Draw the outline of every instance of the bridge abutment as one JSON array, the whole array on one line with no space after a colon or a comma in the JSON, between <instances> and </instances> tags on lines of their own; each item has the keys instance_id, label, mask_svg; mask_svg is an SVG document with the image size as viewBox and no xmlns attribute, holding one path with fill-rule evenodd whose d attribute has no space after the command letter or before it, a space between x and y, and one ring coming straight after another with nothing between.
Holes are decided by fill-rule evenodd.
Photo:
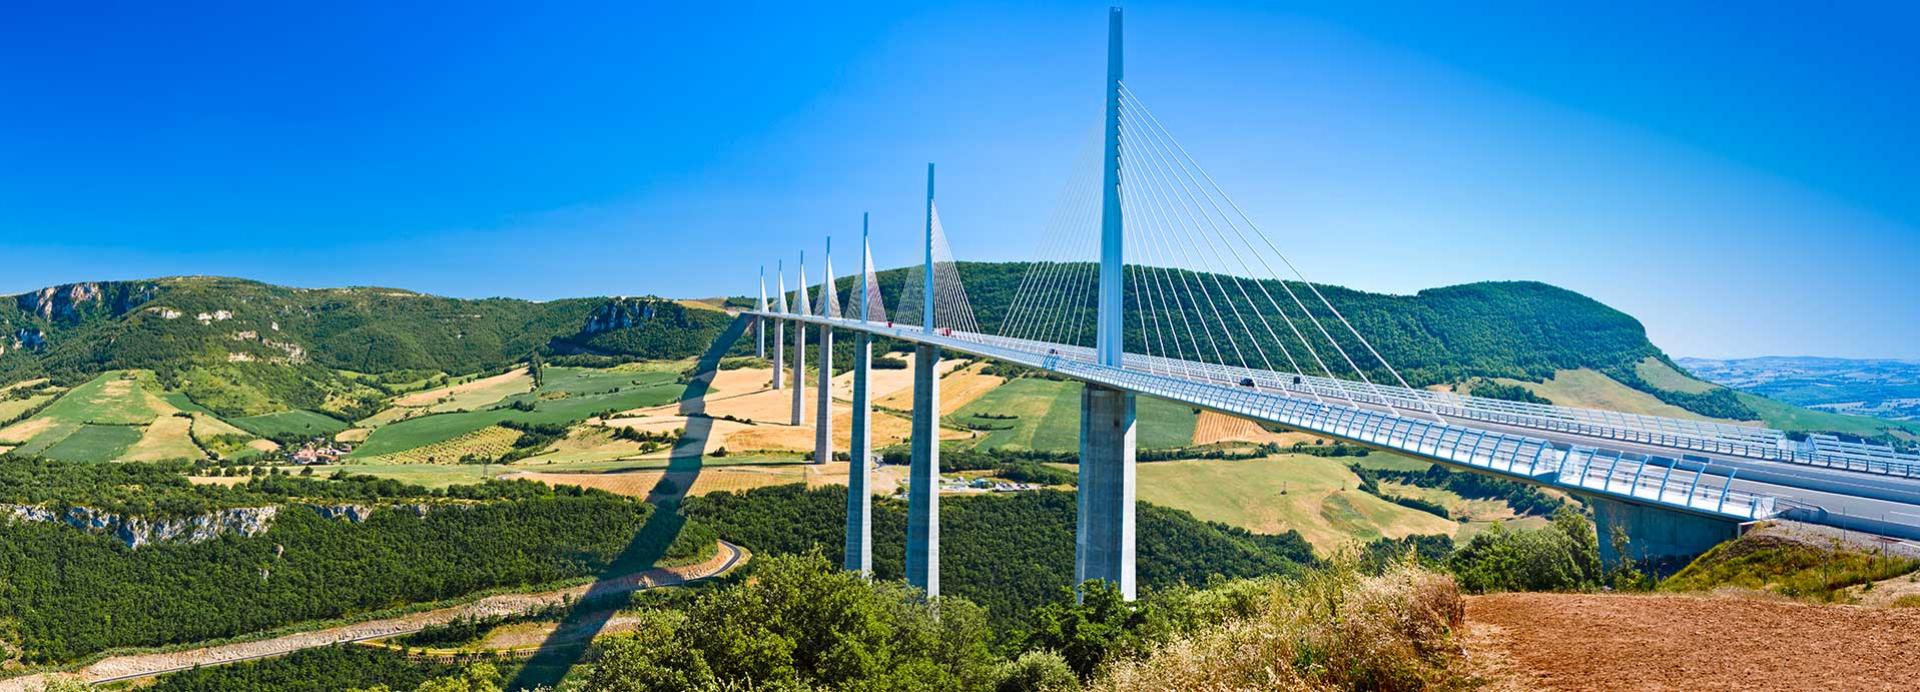
<instances>
[{"instance_id":1,"label":"bridge abutment","mask_svg":"<svg viewBox=\"0 0 1920 692\"><path fill-rule=\"evenodd\" d=\"M939 596L939 377L936 371L940 355L937 347L919 344L915 349L914 372L914 395L909 483L908 535L906 577L909 584L924 589L929 596Z\"/></svg>"},{"instance_id":2,"label":"bridge abutment","mask_svg":"<svg viewBox=\"0 0 1920 692\"><path fill-rule=\"evenodd\" d=\"M1089 384L1083 391L1082 403L1075 572L1075 584L1096 578L1114 583L1128 600L1135 597L1135 510L1136 402L1134 393Z\"/></svg>"},{"instance_id":3,"label":"bridge abutment","mask_svg":"<svg viewBox=\"0 0 1920 692\"><path fill-rule=\"evenodd\" d=\"M1623 558L1637 562L1650 561L1661 562L1686 561L1739 534L1741 522L1712 518L1605 498L1597 497L1588 499L1593 511L1602 562L1608 569L1617 566ZM1612 538L1616 529L1624 531L1627 538L1626 552L1623 556L1614 546Z\"/></svg>"}]
</instances>

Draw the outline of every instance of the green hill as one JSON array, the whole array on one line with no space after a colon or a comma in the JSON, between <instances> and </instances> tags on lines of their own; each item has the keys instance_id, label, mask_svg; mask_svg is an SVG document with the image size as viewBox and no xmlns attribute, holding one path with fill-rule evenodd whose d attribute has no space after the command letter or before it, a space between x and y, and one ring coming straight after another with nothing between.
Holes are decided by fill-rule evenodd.
<instances>
[{"instance_id":1,"label":"green hill","mask_svg":"<svg viewBox=\"0 0 1920 692\"><path fill-rule=\"evenodd\" d=\"M0 384L44 377L70 387L108 370L151 369L162 384L223 416L239 418L307 408L349 421L372 414L395 387L433 373L463 374L498 368L526 358L533 350L644 358L681 358L698 354L727 321L723 313L662 299L590 298L539 302L505 298L455 299L384 288L300 289L230 278L176 277L149 280L81 283L46 288L0 301Z\"/></svg>"}]
</instances>

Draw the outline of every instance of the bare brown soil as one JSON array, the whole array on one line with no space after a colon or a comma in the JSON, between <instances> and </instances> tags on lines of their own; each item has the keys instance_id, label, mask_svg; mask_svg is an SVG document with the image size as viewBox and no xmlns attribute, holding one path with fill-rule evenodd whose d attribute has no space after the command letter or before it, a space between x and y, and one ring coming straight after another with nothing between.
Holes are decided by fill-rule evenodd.
<instances>
[{"instance_id":1,"label":"bare brown soil","mask_svg":"<svg viewBox=\"0 0 1920 692\"><path fill-rule=\"evenodd\" d=\"M1920 610L1808 604L1762 598L1661 595L1503 594L1469 598L1464 641L1470 666L1496 690L1912 690L1920 682Z\"/></svg>"}]
</instances>

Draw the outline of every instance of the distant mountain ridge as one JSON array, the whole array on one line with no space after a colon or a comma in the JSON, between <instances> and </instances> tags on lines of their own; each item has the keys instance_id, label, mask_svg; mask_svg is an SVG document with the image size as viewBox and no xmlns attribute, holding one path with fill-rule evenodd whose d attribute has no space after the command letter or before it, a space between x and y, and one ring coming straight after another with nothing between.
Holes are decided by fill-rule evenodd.
<instances>
[{"instance_id":1,"label":"distant mountain ridge","mask_svg":"<svg viewBox=\"0 0 1920 692\"><path fill-rule=\"evenodd\" d=\"M1902 421L1920 421L1920 361L1893 359L1857 359L1799 356L1771 356L1739 359L1681 358L1678 363L1695 375L1712 382L1813 409Z\"/></svg>"},{"instance_id":2,"label":"distant mountain ridge","mask_svg":"<svg viewBox=\"0 0 1920 692\"><path fill-rule=\"evenodd\" d=\"M583 298L538 302L508 298L454 299L389 288L304 289L219 277L172 277L160 279L63 284L0 300L0 384L44 375L69 384L106 370L153 369L166 385L227 416L302 408L353 419L378 402L382 381L399 382L432 372L471 373L520 361L536 350L640 358L678 358L698 354L725 323L725 313L663 298ZM1574 292L1537 282L1486 282L1424 290L1412 295L1384 295L1325 285L1317 287L1413 386L1450 385L1485 377L1541 381L1563 370L1590 369L1697 413L1736 420L1757 417L1724 390L1670 391L1641 381L1635 366L1649 359L1668 360L1633 317ZM1030 264L968 262L957 265L983 330L999 332ZM1091 297L1042 317L1080 326L1064 340L1091 343ZM1378 382L1392 377L1352 336L1334 326L1334 340ZM1304 354L1304 345L1282 330L1281 343L1258 331L1240 336L1278 359L1283 347ZM883 298L897 307L910 268L880 271ZM1144 350L1149 332L1134 319L1128 337L1130 351ZM1310 344L1338 364L1323 337L1307 329ZM839 280L842 305L850 305L851 280ZM1267 282L1272 293L1306 287ZM1331 325L1337 318L1317 307L1315 315Z\"/></svg>"}]
</instances>

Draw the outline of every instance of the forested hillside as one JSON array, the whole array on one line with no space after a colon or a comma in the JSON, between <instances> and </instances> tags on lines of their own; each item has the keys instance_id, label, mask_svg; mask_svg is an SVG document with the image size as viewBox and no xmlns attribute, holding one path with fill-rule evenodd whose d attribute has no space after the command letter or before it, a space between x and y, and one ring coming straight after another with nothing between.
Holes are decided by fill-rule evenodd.
<instances>
[{"instance_id":1,"label":"forested hillside","mask_svg":"<svg viewBox=\"0 0 1920 692\"><path fill-rule=\"evenodd\" d=\"M44 376L69 386L106 370L152 369L169 389L179 390L222 415L243 416L292 409L322 410L347 419L368 415L390 386L432 373L462 374L497 368L527 358L533 351L582 352L637 358L681 358L698 354L727 321L723 313L662 299L575 299L541 302L502 298L464 300L382 288L298 289L228 278L178 277L139 281L84 283L48 288L0 302L0 384Z\"/></svg>"}]
</instances>

